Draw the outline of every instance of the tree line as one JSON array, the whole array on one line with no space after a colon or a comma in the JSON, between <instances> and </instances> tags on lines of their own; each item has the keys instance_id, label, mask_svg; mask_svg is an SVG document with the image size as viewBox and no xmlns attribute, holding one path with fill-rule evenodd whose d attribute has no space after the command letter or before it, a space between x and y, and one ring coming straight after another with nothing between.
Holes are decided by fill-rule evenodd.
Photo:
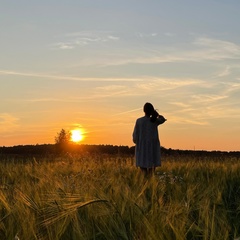
<instances>
[{"instance_id":1,"label":"tree line","mask_svg":"<svg viewBox=\"0 0 240 240\"><path fill-rule=\"evenodd\" d=\"M46 155L53 154L74 153L79 153L100 154L134 154L134 147L125 146L109 145L96 145L74 144L69 144L68 146L64 145L64 149L55 144L37 144L35 145L20 145L8 147L2 146L4 147L0 147L0 154L15 154L36 155Z\"/></svg>"},{"instance_id":2,"label":"tree line","mask_svg":"<svg viewBox=\"0 0 240 240\"><path fill-rule=\"evenodd\" d=\"M127 146L107 145L101 144L97 145L77 144L72 142L70 133L63 129L55 136L55 144L47 144L25 145L20 145L8 147L4 146L0 147L0 154L27 155L33 156L36 155L42 155L70 153L104 154L123 155L129 155L133 156L135 152L135 146ZM240 151L225 152L227 151L216 151L194 150L183 150L167 148L161 147L161 154L165 156L185 156L186 158L191 157L199 157L199 159L203 159L205 157L213 157L219 159L223 158L225 156L236 157L240 159Z\"/></svg>"}]
</instances>

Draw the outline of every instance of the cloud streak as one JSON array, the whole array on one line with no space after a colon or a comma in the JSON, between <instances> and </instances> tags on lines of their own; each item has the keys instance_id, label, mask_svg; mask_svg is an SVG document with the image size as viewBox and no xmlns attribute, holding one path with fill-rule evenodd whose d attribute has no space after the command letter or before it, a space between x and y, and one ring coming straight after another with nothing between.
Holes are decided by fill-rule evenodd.
<instances>
[{"instance_id":1,"label":"cloud streak","mask_svg":"<svg viewBox=\"0 0 240 240\"><path fill-rule=\"evenodd\" d=\"M123 112L117 113L111 116L117 116L126 114L139 111L140 110L142 110L142 108L136 108L138 109L134 109L126 111Z\"/></svg>"},{"instance_id":2,"label":"cloud streak","mask_svg":"<svg viewBox=\"0 0 240 240\"><path fill-rule=\"evenodd\" d=\"M32 73L22 72L6 70L0 70L0 75L12 75L28 77L44 78L56 80L60 80L79 81L84 81L91 82L89 81L100 82L132 82L141 81L141 79L139 78L112 78L108 77L104 78L97 77L99 78L83 77L74 77L70 76L54 75L48 74Z\"/></svg>"},{"instance_id":3,"label":"cloud streak","mask_svg":"<svg viewBox=\"0 0 240 240\"><path fill-rule=\"evenodd\" d=\"M104 66L104 65L108 66L134 64L158 64L165 63L188 62L200 62L208 60L209 61L217 61L231 59L240 59L240 45L230 42L216 39L199 37L195 39L191 42L185 45L185 49L181 48L181 49L176 48L174 49L165 45L163 50L159 47L155 47L155 49L146 49L148 50L138 49L132 52L132 57L129 51L126 59L123 55L119 55L119 57L111 60L111 62L99 62L100 65Z\"/></svg>"},{"instance_id":4,"label":"cloud streak","mask_svg":"<svg viewBox=\"0 0 240 240\"><path fill-rule=\"evenodd\" d=\"M112 42L118 41L120 38L112 33L111 32L99 31L91 31L93 32L88 31L84 31L82 32L75 32L66 34L63 38L66 38L66 40L55 43L51 45L52 50L53 49L60 49L65 50L74 49L78 47L82 47L87 45L94 44Z\"/></svg>"},{"instance_id":5,"label":"cloud streak","mask_svg":"<svg viewBox=\"0 0 240 240\"><path fill-rule=\"evenodd\" d=\"M10 114L6 113L2 113L1 115L0 113L0 132L8 132L15 131L13 130L19 126L18 123L19 119L15 117Z\"/></svg>"}]
</instances>

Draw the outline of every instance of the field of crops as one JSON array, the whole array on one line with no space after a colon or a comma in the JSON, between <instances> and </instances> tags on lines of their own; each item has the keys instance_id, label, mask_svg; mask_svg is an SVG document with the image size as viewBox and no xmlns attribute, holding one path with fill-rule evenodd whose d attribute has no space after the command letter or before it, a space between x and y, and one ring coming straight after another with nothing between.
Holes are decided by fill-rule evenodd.
<instances>
[{"instance_id":1,"label":"field of crops","mask_svg":"<svg viewBox=\"0 0 240 240\"><path fill-rule=\"evenodd\" d=\"M200 239L212 240L231 239L239 239L240 235L240 160L232 157L221 159L215 159L178 156L165 156L161 167L157 168L154 176L146 178L134 165L133 156L83 155L70 155L39 157L26 159L8 156L1 156L0 171L0 239L15 239L26 240L39 239L54 240L61 239L72 240L76 239L117 240L156 240L167 239L171 240Z\"/></svg>"}]
</instances>

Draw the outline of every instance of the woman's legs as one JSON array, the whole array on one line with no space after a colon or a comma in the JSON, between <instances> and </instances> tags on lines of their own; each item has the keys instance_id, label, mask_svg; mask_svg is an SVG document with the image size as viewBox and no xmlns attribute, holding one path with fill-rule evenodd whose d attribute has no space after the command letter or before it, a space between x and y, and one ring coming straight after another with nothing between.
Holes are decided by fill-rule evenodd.
<instances>
[{"instance_id":1,"label":"woman's legs","mask_svg":"<svg viewBox=\"0 0 240 240\"><path fill-rule=\"evenodd\" d=\"M149 169L140 167L141 170L144 175L147 176L148 174L148 170Z\"/></svg>"},{"instance_id":2,"label":"woman's legs","mask_svg":"<svg viewBox=\"0 0 240 240\"><path fill-rule=\"evenodd\" d=\"M149 168L144 168L140 167L141 171L143 172L145 176L150 176L154 175L155 169L155 167Z\"/></svg>"},{"instance_id":3,"label":"woman's legs","mask_svg":"<svg viewBox=\"0 0 240 240\"><path fill-rule=\"evenodd\" d=\"M151 167L153 168L148 168L148 175L154 175L155 169L155 167Z\"/></svg>"}]
</instances>

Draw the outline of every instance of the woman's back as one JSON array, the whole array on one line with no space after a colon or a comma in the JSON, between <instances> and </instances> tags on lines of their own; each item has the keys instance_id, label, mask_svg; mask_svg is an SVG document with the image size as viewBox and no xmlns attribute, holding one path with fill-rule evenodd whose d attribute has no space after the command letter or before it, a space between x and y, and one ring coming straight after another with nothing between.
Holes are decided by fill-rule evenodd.
<instances>
[{"instance_id":1,"label":"woman's back","mask_svg":"<svg viewBox=\"0 0 240 240\"><path fill-rule=\"evenodd\" d=\"M137 119L135 125L133 133L133 141L136 145L135 152L136 161L136 165L142 169L153 169L157 166L161 166L160 157L160 144L158 132L158 126L166 121L166 120L163 116L159 115L152 105L153 104L147 103L144 106L145 116Z\"/></svg>"}]
</instances>

